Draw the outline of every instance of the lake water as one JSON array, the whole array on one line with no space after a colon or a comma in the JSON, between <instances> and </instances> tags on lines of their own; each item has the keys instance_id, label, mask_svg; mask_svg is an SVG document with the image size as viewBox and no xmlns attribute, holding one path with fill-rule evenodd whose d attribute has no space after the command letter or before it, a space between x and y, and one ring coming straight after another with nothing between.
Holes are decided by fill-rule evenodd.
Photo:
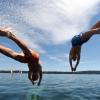
<instances>
[{"instance_id":1,"label":"lake water","mask_svg":"<svg viewBox=\"0 0 100 100\"><path fill-rule=\"evenodd\" d=\"M21 74L23 75L16 73L12 77L10 73L4 73L0 74L0 75L0 100L100 100L100 75L88 75L84 74L80 75L68 74L45 74L43 75L43 79L41 85L42 86L33 86L29 80L28 81L27 74Z\"/></svg>"}]
</instances>

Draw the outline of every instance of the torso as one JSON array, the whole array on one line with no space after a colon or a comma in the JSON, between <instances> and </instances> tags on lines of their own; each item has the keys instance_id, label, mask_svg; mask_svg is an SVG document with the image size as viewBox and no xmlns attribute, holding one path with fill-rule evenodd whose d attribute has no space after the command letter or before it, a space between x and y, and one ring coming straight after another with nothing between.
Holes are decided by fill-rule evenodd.
<instances>
[{"instance_id":1,"label":"torso","mask_svg":"<svg viewBox=\"0 0 100 100\"><path fill-rule=\"evenodd\" d=\"M35 62L39 62L39 53L35 52L36 51L31 51L32 55L31 57L28 55L24 55L26 61L29 62L30 61Z\"/></svg>"},{"instance_id":2,"label":"torso","mask_svg":"<svg viewBox=\"0 0 100 100\"><path fill-rule=\"evenodd\" d=\"M74 46L76 47L72 47L71 51L71 55L75 55L73 56L78 55L79 55L81 51L81 46Z\"/></svg>"},{"instance_id":3,"label":"torso","mask_svg":"<svg viewBox=\"0 0 100 100\"><path fill-rule=\"evenodd\" d=\"M39 60L39 53L32 51L32 56L33 60L38 62Z\"/></svg>"},{"instance_id":4,"label":"torso","mask_svg":"<svg viewBox=\"0 0 100 100\"><path fill-rule=\"evenodd\" d=\"M28 55L27 54L27 53L20 52L22 53L18 54L19 56L18 60L19 58L20 60L18 61L21 61L23 63L38 63L39 61L39 53L31 50L31 52L32 56Z\"/></svg>"}]
</instances>

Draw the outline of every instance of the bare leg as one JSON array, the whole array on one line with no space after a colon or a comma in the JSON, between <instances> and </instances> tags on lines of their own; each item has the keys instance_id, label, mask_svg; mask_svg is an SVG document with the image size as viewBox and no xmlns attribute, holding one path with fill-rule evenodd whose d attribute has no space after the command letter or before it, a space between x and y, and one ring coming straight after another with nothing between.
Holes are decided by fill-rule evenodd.
<instances>
[{"instance_id":1,"label":"bare leg","mask_svg":"<svg viewBox=\"0 0 100 100\"><path fill-rule=\"evenodd\" d=\"M1 30L0 31L0 36L8 37L8 38L12 40L16 43L17 43L18 46L22 49L24 53L31 57L31 52L30 51L24 42L13 34L9 31Z\"/></svg>"},{"instance_id":2,"label":"bare leg","mask_svg":"<svg viewBox=\"0 0 100 100\"><path fill-rule=\"evenodd\" d=\"M0 45L0 53L1 53L11 58L21 62L24 62L24 56L22 56L9 48L8 48L4 46Z\"/></svg>"},{"instance_id":3,"label":"bare leg","mask_svg":"<svg viewBox=\"0 0 100 100\"><path fill-rule=\"evenodd\" d=\"M81 36L81 40L84 41L85 39L89 39L93 36L92 35L96 34L100 34L100 21L99 21L94 25L93 25L90 31L86 32ZM99 33L98 31L99 28Z\"/></svg>"},{"instance_id":4,"label":"bare leg","mask_svg":"<svg viewBox=\"0 0 100 100\"><path fill-rule=\"evenodd\" d=\"M99 27L100 29L100 21L99 21L94 25L92 26L91 30L83 34L85 35L82 36L89 38L93 35L96 34L100 34L100 31ZM98 33L96 29L99 29L99 30L99 31Z\"/></svg>"},{"instance_id":5,"label":"bare leg","mask_svg":"<svg viewBox=\"0 0 100 100\"><path fill-rule=\"evenodd\" d=\"M99 21L94 25L93 25L91 29L99 28L100 26L100 21Z\"/></svg>"},{"instance_id":6,"label":"bare leg","mask_svg":"<svg viewBox=\"0 0 100 100\"><path fill-rule=\"evenodd\" d=\"M29 56L30 59L29 59L27 63L30 65L29 68L28 78L30 79L33 84L34 84L33 75L35 77L33 73L35 69L34 70L34 66L35 62L37 65L38 63L34 61L34 63L33 60L31 52L23 41L10 32L11 31L0 30L0 36L8 37L8 38L12 40L22 49L24 54L28 56ZM8 50L8 53L7 50L4 49L2 50L1 51L2 53L16 60L21 62L25 62L25 57L20 55L17 55L13 57L13 55L10 55L9 52L11 50ZM40 75L40 79L38 84L39 86L42 79L42 75L43 74L41 74L42 73L42 69L41 72L37 68L37 74L38 74L39 71L40 73L39 73L41 76ZM5 50L6 53L3 53L4 50ZM28 62L31 61L32 61L32 62ZM38 67L40 66L35 66Z\"/></svg>"},{"instance_id":7,"label":"bare leg","mask_svg":"<svg viewBox=\"0 0 100 100\"><path fill-rule=\"evenodd\" d=\"M82 34L81 39L81 41L88 41L92 36L96 34L100 34L100 27L97 28L93 29L90 29L92 30L85 32L86 33Z\"/></svg>"}]
</instances>

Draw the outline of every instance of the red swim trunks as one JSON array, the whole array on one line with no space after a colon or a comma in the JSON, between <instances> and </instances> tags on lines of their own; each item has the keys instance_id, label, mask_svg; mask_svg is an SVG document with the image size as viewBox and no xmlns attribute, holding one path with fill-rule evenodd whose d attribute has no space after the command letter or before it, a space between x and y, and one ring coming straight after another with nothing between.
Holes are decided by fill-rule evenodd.
<instances>
[{"instance_id":1,"label":"red swim trunks","mask_svg":"<svg viewBox=\"0 0 100 100\"><path fill-rule=\"evenodd\" d=\"M32 56L33 60L37 61L38 63L39 59L39 53L38 53L34 51L32 51Z\"/></svg>"}]
</instances>

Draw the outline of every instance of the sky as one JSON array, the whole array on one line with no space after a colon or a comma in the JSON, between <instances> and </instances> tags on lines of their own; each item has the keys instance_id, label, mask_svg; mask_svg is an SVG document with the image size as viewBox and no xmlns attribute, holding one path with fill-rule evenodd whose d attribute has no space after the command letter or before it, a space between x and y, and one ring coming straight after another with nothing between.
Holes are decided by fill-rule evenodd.
<instances>
[{"instance_id":1,"label":"sky","mask_svg":"<svg viewBox=\"0 0 100 100\"><path fill-rule=\"evenodd\" d=\"M0 28L10 27L12 32L14 32L15 35L19 37L26 43L29 48L40 53L40 62L44 71L71 71L68 59L69 52L71 48L71 38L75 35L82 33L80 32L85 32L89 30L96 22L100 20L100 0L48 0L0 0ZM82 46L81 58L80 63L77 69L77 71L90 70L100 70L100 53L99 55L100 47L100 43L99 45L100 40L100 36L98 35L94 35L89 41ZM0 70L12 70L10 69L17 70L28 70L27 64L24 64L7 57L4 55L0 53ZM21 52L21 49L12 41L6 38L2 37L0 37L0 45L3 45L12 49L17 52Z\"/></svg>"}]
</instances>

